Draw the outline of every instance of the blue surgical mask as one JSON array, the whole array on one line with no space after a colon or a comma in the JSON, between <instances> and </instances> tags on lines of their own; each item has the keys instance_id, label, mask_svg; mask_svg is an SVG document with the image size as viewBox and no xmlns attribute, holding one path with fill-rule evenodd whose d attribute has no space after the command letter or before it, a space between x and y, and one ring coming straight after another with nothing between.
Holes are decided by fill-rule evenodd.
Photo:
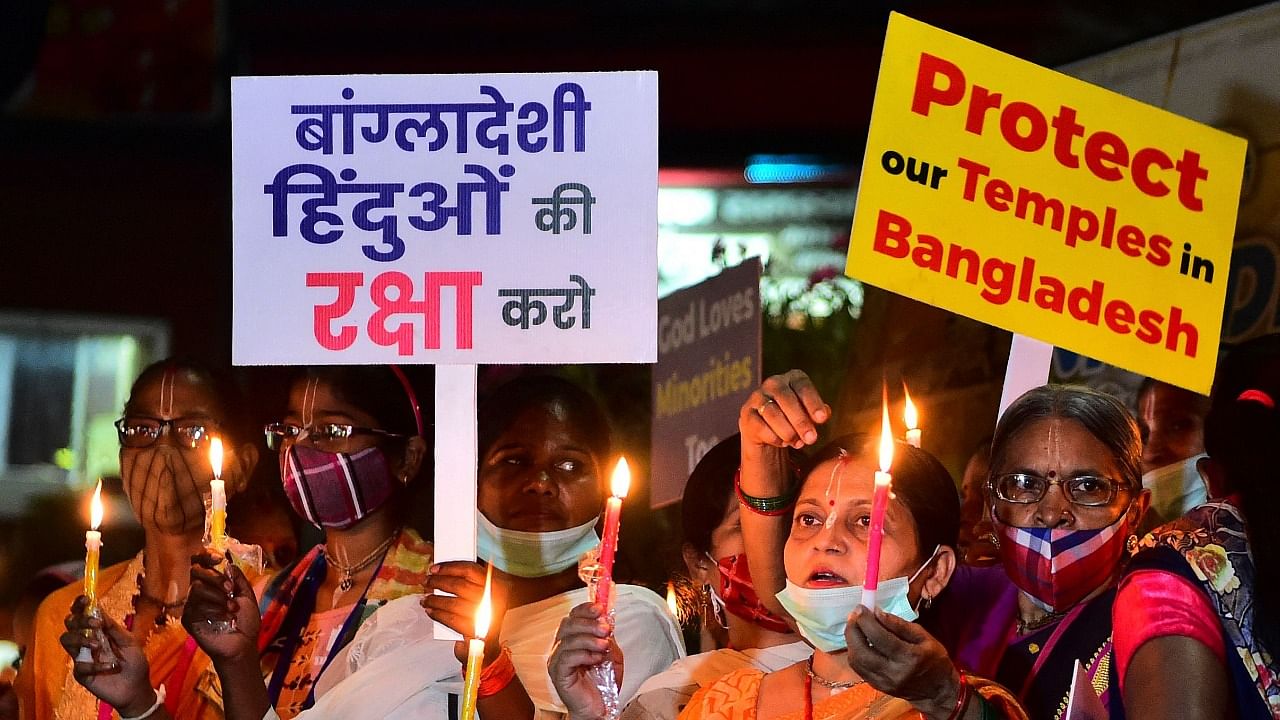
<instances>
[{"instance_id":1,"label":"blue surgical mask","mask_svg":"<svg viewBox=\"0 0 1280 720\"><path fill-rule=\"evenodd\" d=\"M582 555L599 545L601 539L594 529L598 518L594 518L582 525L558 531L538 532L517 531L499 527L478 512L477 552L479 557L498 569L515 576L529 578L553 575L577 565Z\"/></svg>"},{"instance_id":2,"label":"blue surgical mask","mask_svg":"<svg viewBox=\"0 0 1280 720\"><path fill-rule=\"evenodd\" d=\"M862 602L863 588L859 585L813 589L795 585L789 579L784 589L776 597L796 622L799 633L816 648L823 652L835 652L847 648L845 633L849 616ZM909 577L904 576L882 581L877 586L877 608L910 622L914 621L920 616L910 602L908 595L910 584L929 565L940 550L940 545L931 557Z\"/></svg>"}]
</instances>

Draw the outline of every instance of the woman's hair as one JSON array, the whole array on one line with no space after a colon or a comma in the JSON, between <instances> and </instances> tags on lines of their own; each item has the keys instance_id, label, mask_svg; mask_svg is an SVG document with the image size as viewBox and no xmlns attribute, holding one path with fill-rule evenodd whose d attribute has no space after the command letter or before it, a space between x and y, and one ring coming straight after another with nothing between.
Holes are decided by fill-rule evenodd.
<instances>
[{"instance_id":1,"label":"woman's hair","mask_svg":"<svg viewBox=\"0 0 1280 720\"><path fill-rule=\"evenodd\" d=\"M602 463L608 459L611 447L609 423L603 411L592 395L571 381L554 375L521 376L498 387L481 402L478 409L478 438L479 454L482 459L501 435L528 409L558 405L566 414L567 420L581 433L588 450Z\"/></svg>"},{"instance_id":2,"label":"woman's hair","mask_svg":"<svg viewBox=\"0 0 1280 720\"><path fill-rule=\"evenodd\" d=\"M1026 427L1037 421L1045 419L1062 419L1075 421L1106 447L1121 471L1121 480L1133 488L1141 488L1141 463L1142 447L1138 425L1124 405L1116 397L1082 386L1049 384L1035 388L1023 394L1002 415L996 427L992 442L990 466L993 470L1003 465L1009 443Z\"/></svg>"},{"instance_id":3,"label":"woman's hair","mask_svg":"<svg viewBox=\"0 0 1280 720\"><path fill-rule=\"evenodd\" d=\"M689 477L683 494L681 516L684 540L700 553L709 553L711 549L711 538L714 531L721 523L733 497L735 477L740 464L741 436L735 433L711 448L697 464Z\"/></svg>"},{"instance_id":4,"label":"woman's hair","mask_svg":"<svg viewBox=\"0 0 1280 720\"><path fill-rule=\"evenodd\" d=\"M958 540L960 516L960 498L954 481L944 466L929 453L900 441L895 443L891 472L893 493L907 508L914 519L917 543L922 560L932 554L938 545L955 548ZM856 457L875 451L871 436L859 433L835 437L813 456L810 462L809 472L825 461L839 457L843 454Z\"/></svg>"},{"instance_id":5,"label":"woman's hair","mask_svg":"<svg viewBox=\"0 0 1280 720\"><path fill-rule=\"evenodd\" d=\"M380 429L411 437L421 435L418 425L418 418L421 408L414 410L419 396L406 376L389 365L349 365L345 366L320 366L306 368L302 380L315 379L326 384L335 397L372 416Z\"/></svg>"},{"instance_id":6,"label":"woman's hair","mask_svg":"<svg viewBox=\"0 0 1280 720\"><path fill-rule=\"evenodd\" d=\"M144 368L131 386L129 399L124 406L126 414L140 389L154 382L160 382L166 373L170 372L206 387L216 402L215 410L222 434L238 443L253 437L246 414L242 391L228 371L215 369L191 358L185 357L171 357L153 363Z\"/></svg>"},{"instance_id":7,"label":"woman's hair","mask_svg":"<svg viewBox=\"0 0 1280 720\"><path fill-rule=\"evenodd\" d=\"M1239 494L1255 570L1254 577L1254 630L1264 646L1273 652L1280 650L1280 524L1274 519L1274 509L1280 506L1280 490L1276 477L1280 462L1280 412L1275 403L1280 397L1280 335L1271 334L1248 341L1230 351L1218 367L1205 426L1205 447L1212 460L1224 469L1228 491Z\"/></svg>"}]
</instances>

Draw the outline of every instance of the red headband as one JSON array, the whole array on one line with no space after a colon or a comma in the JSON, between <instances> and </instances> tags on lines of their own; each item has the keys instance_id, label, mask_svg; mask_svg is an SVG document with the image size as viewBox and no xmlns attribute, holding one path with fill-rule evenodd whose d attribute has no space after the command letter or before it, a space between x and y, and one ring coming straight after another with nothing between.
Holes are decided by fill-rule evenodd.
<instances>
[{"instance_id":1,"label":"red headband","mask_svg":"<svg viewBox=\"0 0 1280 720\"><path fill-rule=\"evenodd\" d=\"M415 392L407 377L401 368L397 365L391 364L389 366L398 379L406 393L414 414L418 436L425 437L425 430L419 403Z\"/></svg>"},{"instance_id":2,"label":"red headband","mask_svg":"<svg viewBox=\"0 0 1280 720\"><path fill-rule=\"evenodd\" d=\"M1237 397L1237 401L1242 402L1248 401L1260 404L1270 410L1275 410L1275 402L1269 394L1264 391L1257 389L1246 389Z\"/></svg>"}]
</instances>

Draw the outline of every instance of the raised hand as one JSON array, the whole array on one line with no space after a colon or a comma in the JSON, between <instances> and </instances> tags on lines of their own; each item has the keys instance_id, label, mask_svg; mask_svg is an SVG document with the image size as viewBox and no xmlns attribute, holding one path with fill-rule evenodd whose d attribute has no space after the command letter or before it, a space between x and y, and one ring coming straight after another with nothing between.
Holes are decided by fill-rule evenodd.
<instances>
[{"instance_id":1,"label":"raised hand","mask_svg":"<svg viewBox=\"0 0 1280 720\"><path fill-rule=\"evenodd\" d=\"M822 398L808 376L802 370L791 370L784 374L769 377L748 398L740 410L739 424L744 450L749 446L763 446L799 449L815 443L818 439L817 426L831 418L831 408Z\"/></svg>"}]
</instances>

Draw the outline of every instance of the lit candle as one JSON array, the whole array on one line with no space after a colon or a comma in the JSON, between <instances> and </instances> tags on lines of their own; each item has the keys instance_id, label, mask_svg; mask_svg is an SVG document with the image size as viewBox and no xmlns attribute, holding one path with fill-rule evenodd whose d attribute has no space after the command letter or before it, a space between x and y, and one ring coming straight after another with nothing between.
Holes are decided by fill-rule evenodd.
<instances>
[{"instance_id":1,"label":"lit candle","mask_svg":"<svg viewBox=\"0 0 1280 720\"><path fill-rule=\"evenodd\" d=\"M209 452L210 462L214 477L210 485L212 499L211 504L210 529L210 539L212 547L219 553L224 552L226 548L226 504L225 483L221 478L223 459L223 444L221 438L216 436L211 439Z\"/></svg>"},{"instance_id":2,"label":"lit candle","mask_svg":"<svg viewBox=\"0 0 1280 720\"><path fill-rule=\"evenodd\" d=\"M490 564L481 601L476 609L475 628L475 638L468 641L468 655L465 673L461 720L473 720L475 715L478 686L482 669L485 641L491 621L492 610L491 599L491 580L492 566Z\"/></svg>"},{"instance_id":3,"label":"lit candle","mask_svg":"<svg viewBox=\"0 0 1280 720\"><path fill-rule=\"evenodd\" d=\"M921 448L921 430L918 426L918 420L917 409L912 401L904 381L903 386L905 400L904 409L904 421L907 428L905 436L906 443L915 448Z\"/></svg>"},{"instance_id":4,"label":"lit candle","mask_svg":"<svg viewBox=\"0 0 1280 720\"><path fill-rule=\"evenodd\" d=\"M622 501L629 489L630 481L630 471L625 458L620 458L611 477L611 497L607 500L605 513L604 530L600 553L600 576L596 591L596 599L607 617L611 604L611 594L613 583L613 569L618 541Z\"/></svg>"},{"instance_id":5,"label":"lit candle","mask_svg":"<svg viewBox=\"0 0 1280 720\"><path fill-rule=\"evenodd\" d=\"M98 529L103 519L104 511L101 498L102 484L100 479L93 494L90 506L91 524L91 529L87 531L85 544L86 552L84 579L84 593L88 600L87 614L95 614L97 607L97 581L100 562L100 550L102 546L101 533Z\"/></svg>"},{"instance_id":6,"label":"lit candle","mask_svg":"<svg viewBox=\"0 0 1280 720\"><path fill-rule=\"evenodd\" d=\"M677 597L675 592L673 583L670 580L667 584L666 604L671 614L678 624L680 622L680 609Z\"/></svg>"},{"instance_id":7,"label":"lit candle","mask_svg":"<svg viewBox=\"0 0 1280 720\"><path fill-rule=\"evenodd\" d=\"M894 441L891 431L886 398L882 406L882 434L879 455L880 470L874 474L874 488L869 526L868 551L862 598L862 606L869 608L876 608L881 547L884 521L892 478L889 472L893 457Z\"/></svg>"}]
</instances>

